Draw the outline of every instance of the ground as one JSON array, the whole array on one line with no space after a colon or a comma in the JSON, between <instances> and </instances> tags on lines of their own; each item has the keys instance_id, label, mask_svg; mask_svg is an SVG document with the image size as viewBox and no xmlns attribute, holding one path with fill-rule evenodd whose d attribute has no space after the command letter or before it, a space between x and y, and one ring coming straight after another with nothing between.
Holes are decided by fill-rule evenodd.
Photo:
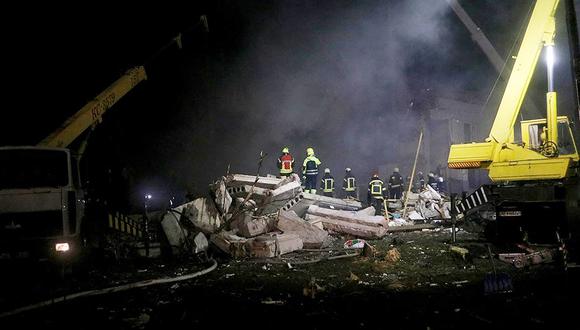
<instances>
[{"instance_id":1,"label":"ground","mask_svg":"<svg viewBox=\"0 0 580 330\"><path fill-rule=\"evenodd\" d=\"M495 260L496 272L512 279L512 292L500 292L484 288L493 272L485 241L476 234L460 231L454 245L447 230L391 234L380 240L368 241L377 251L366 250L366 255L333 259L351 251L340 250L347 237L339 237L334 241L332 251L294 253L275 260L232 260L219 254L214 255L218 265L214 271L187 281L146 287L63 302L0 319L0 324L21 328L88 329L147 329L179 327L267 327L333 328L446 329L515 327L520 328L553 328L574 319L571 311L580 286L573 280L578 275L576 269L564 270L561 263L557 262L518 269L512 265ZM63 280L41 278L35 273L4 281L0 298L0 313L67 293L122 284L134 281L187 274L209 267L210 263L202 263L196 258L169 260L143 260L110 264L93 268L83 275ZM465 248L469 251L465 256L451 251L451 245ZM492 252L506 252L495 246L491 246Z\"/></svg>"}]
</instances>

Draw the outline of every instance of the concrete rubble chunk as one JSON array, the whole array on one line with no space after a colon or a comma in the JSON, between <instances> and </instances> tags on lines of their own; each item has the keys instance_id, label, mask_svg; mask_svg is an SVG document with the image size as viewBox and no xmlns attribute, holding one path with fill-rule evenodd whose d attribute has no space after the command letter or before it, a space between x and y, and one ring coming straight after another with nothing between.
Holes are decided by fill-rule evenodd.
<instances>
[{"instance_id":1,"label":"concrete rubble chunk","mask_svg":"<svg viewBox=\"0 0 580 330\"><path fill-rule=\"evenodd\" d=\"M242 218L241 216L237 222L236 220L236 226L240 235L248 238L253 237L270 232L276 228L277 216L264 216L258 217L252 216L251 212L244 212Z\"/></svg>"},{"instance_id":2,"label":"concrete rubble chunk","mask_svg":"<svg viewBox=\"0 0 580 330\"><path fill-rule=\"evenodd\" d=\"M298 250L303 249L303 243L299 236L295 234L268 234L256 237L247 243L247 247L249 251L250 257L257 258L269 258L278 256Z\"/></svg>"},{"instance_id":3,"label":"concrete rubble chunk","mask_svg":"<svg viewBox=\"0 0 580 330\"><path fill-rule=\"evenodd\" d=\"M278 218L277 228L285 233L294 234L298 235L302 239L304 248L310 248L314 249L322 247L328 235L326 231L322 229L322 225L319 227L297 216L295 212L291 211L280 211Z\"/></svg>"},{"instance_id":4,"label":"concrete rubble chunk","mask_svg":"<svg viewBox=\"0 0 580 330\"><path fill-rule=\"evenodd\" d=\"M382 216L378 216L362 214L354 211L350 211L334 210L323 208L316 205L312 205L307 209L307 214L316 215L344 221L357 223L369 226L381 226L385 227L388 226L388 221Z\"/></svg>"},{"instance_id":5,"label":"concrete rubble chunk","mask_svg":"<svg viewBox=\"0 0 580 330\"><path fill-rule=\"evenodd\" d=\"M409 219L414 221L417 220L424 220L423 216L416 211L414 210L410 212L409 211L408 217Z\"/></svg>"},{"instance_id":6,"label":"concrete rubble chunk","mask_svg":"<svg viewBox=\"0 0 580 330\"><path fill-rule=\"evenodd\" d=\"M355 212L358 214L363 215L374 216L376 214L376 210L373 206L369 206L371 207L368 207L358 211Z\"/></svg>"},{"instance_id":7,"label":"concrete rubble chunk","mask_svg":"<svg viewBox=\"0 0 580 330\"><path fill-rule=\"evenodd\" d=\"M245 238L237 236L233 231L223 231L216 234L212 234L210 237L210 242L212 243L222 251L235 258L242 258L248 256L248 252L246 246L249 240Z\"/></svg>"},{"instance_id":8,"label":"concrete rubble chunk","mask_svg":"<svg viewBox=\"0 0 580 330\"><path fill-rule=\"evenodd\" d=\"M207 251L209 244L208 240L204 234L200 232L194 238L194 253L198 253Z\"/></svg>"},{"instance_id":9,"label":"concrete rubble chunk","mask_svg":"<svg viewBox=\"0 0 580 330\"><path fill-rule=\"evenodd\" d=\"M286 184L276 189L271 191L271 194L265 199L261 214L266 214L276 212L281 209L291 200L296 196L302 192L301 186L299 181L294 181Z\"/></svg>"},{"instance_id":10,"label":"concrete rubble chunk","mask_svg":"<svg viewBox=\"0 0 580 330\"><path fill-rule=\"evenodd\" d=\"M217 207L221 214L227 214L232 203L232 198L226 188L225 181L225 176L212 186L215 196L214 200Z\"/></svg>"},{"instance_id":11,"label":"concrete rubble chunk","mask_svg":"<svg viewBox=\"0 0 580 330\"><path fill-rule=\"evenodd\" d=\"M301 181L299 176L297 174L293 173L287 177L283 178L276 186L275 189L280 188L280 187L292 182L297 182L300 184Z\"/></svg>"},{"instance_id":12,"label":"concrete rubble chunk","mask_svg":"<svg viewBox=\"0 0 580 330\"><path fill-rule=\"evenodd\" d=\"M187 229L183 228L182 227L179 221L181 215L173 211L181 212L183 205L177 208L172 210L168 210L164 216L161 222L161 226L164 232L173 253L179 252L187 243L187 237L188 233Z\"/></svg>"},{"instance_id":13,"label":"concrete rubble chunk","mask_svg":"<svg viewBox=\"0 0 580 330\"><path fill-rule=\"evenodd\" d=\"M228 188L231 187L248 185L251 186L255 183L255 187L258 187L268 189L275 189L282 180L283 179L277 178L259 176L256 183L256 176L251 175L239 174L229 174L226 180L226 184Z\"/></svg>"},{"instance_id":14,"label":"concrete rubble chunk","mask_svg":"<svg viewBox=\"0 0 580 330\"><path fill-rule=\"evenodd\" d=\"M440 194L434 189L431 186L427 185L427 189L423 191L419 194L421 199L424 200L433 200L438 201L442 200L442 198Z\"/></svg>"},{"instance_id":15,"label":"concrete rubble chunk","mask_svg":"<svg viewBox=\"0 0 580 330\"><path fill-rule=\"evenodd\" d=\"M199 198L183 205L182 214L198 229L206 234L210 234L216 231L221 226L223 222L217 209L213 202L207 198Z\"/></svg>"},{"instance_id":16,"label":"concrete rubble chunk","mask_svg":"<svg viewBox=\"0 0 580 330\"><path fill-rule=\"evenodd\" d=\"M362 205L358 200L346 199L346 200L334 198L303 192L291 199L282 209L285 211L291 210L295 211L298 216L303 217L306 213L307 210L310 205L316 205L337 210L343 210L356 211L362 209Z\"/></svg>"},{"instance_id":17,"label":"concrete rubble chunk","mask_svg":"<svg viewBox=\"0 0 580 330\"><path fill-rule=\"evenodd\" d=\"M387 234L387 228L380 226L371 226L353 222L329 218L310 214L306 214L306 220L311 221L319 221L323 223L324 228L330 231L340 233L354 235L352 236L368 239L377 239L381 238Z\"/></svg>"},{"instance_id":18,"label":"concrete rubble chunk","mask_svg":"<svg viewBox=\"0 0 580 330\"><path fill-rule=\"evenodd\" d=\"M252 194L251 198L258 199L263 199L271 194L271 191L272 190L258 187L253 187L253 189L251 185L241 185L227 188L228 193L232 196L245 198L251 190Z\"/></svg>"}]
</instances>

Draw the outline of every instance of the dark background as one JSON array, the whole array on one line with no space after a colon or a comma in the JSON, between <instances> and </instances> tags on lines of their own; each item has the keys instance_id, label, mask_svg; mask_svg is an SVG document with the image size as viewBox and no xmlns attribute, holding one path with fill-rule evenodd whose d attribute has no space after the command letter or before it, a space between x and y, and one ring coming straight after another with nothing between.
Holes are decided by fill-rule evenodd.
<instances>
[{"instance_id":1,"label":"dark background","mask_svg":"<svg viewBox=\"0 0 580 330\"><path fill-rule=\"evenodd\" d=\"M220 0L178 4L136 2L122 5L91 1L62 5L22 4L3 8L2 32L5 80L0 125L0 145L35 145L132 66L145 64L149 79L142 83L108 111L90 139L83 169L95 188L118 199L120 205L140 205L142 195L150 193L161 202L174 196L181 201L186 193L204 194L209 183L227 172L255 174L260 150L268 153L260 174L276 173L276 157L286 144L301 164L308 146L314 147L323 164L340 177L347 166L363 181L381 164L412 156L413 151L401 150L400 143L418 139L420 107L409 108L429 88L434 96L470 93L485 102L498 75L444 0L302 1ZM502 1L459 1L496 47L501 56L507 57L534 1L520 0ZM559 24L557 77L561 114L573 114L572 90L565 29ZM543 66L539 64L532 88L536 104L543 107L545 86ZM174 44L158 52L180 32L184 32L184 48L179 51ZM200 15L207 15L208 31L200 21Z\"/></svg>"}]
</instances>

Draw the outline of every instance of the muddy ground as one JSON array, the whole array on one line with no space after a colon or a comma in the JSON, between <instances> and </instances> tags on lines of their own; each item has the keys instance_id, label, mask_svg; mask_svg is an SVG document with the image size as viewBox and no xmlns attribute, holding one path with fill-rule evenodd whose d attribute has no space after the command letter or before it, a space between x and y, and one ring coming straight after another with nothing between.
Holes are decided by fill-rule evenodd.
<instances>
[{"instance_id":1,"label":"muddy ground","mask_svg":"<svg viewBox=\"0 0 580 330\"><path fill-rule=\"evenodd\" d=\"M496 271L511 279L512 291L502 293L485 290L485 277L493 273L485 242L478 234L459 232L455 246L466 248L470 252L464 256L451 251L450 233L445 230L392 234L379 241L368 241L377 251L366 250L366 255L340 258L349 252L341 249L346 237L336 238L331 251L318 252L308 251L298 252L272 260L232 260L218 253L212 253L219 266L208 274L187 281L146 287L97 296L80 298L1 318L1 329L23 328L66 329L157 329L213 327L238 328L331 328L338 329L361 328L416 329L514 328L548 329L575 321L574 308L579 291L577 268L564 270L560 261L518 269L512 265L495 260ZM135 260L93 265L74 277L61 280L38 270L7 277L1 285L0 313L63 294L162 277L179 276L209 267L197 258L166 260ZM490 246L493 253L506 252L506 247Z\"/></svg>"}]
</instances>

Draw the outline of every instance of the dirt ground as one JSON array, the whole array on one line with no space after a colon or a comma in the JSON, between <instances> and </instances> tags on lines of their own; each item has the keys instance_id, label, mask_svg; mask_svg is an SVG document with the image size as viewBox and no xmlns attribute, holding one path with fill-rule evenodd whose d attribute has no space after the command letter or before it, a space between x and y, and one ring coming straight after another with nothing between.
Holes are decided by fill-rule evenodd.
<instances>
[{"instance_id":1,"label":"dirt ground","mask_svg":"<svg viewBox=\"0 0 580 330\"><path fill-rule=\"evenodd\" d=\"M390 234L381 240L367 242L375 248L365 250L365 255L341 257L356 250L343 251L342 246L347 237L336 238L331 249L322 252L302 251L271 260L232 260L219 254L214 255L219 266L212 272L188 281L147 287L64 302L0 319L2 329L37 327L60 329L153 329L174 327L234 327L331 328L448 329L513 327L538 329L553 328L574 319L573 308L579 290L577 269L564 270L560 262L518 268L495 259L496 273L512 281L511 292L485 289L493 270L484 241L479 235L460 231L454 245L447 230ZM2 283L0 299L0 313L63 294L162 277L177 276L197 271L207 267L196 258L168 260L144 260L116 263L93 267L82 275L62 281L48 276L39 277L36 273L21 274ZM468 254L453 252L451 246L467 248ZM492 253L513 252L495 246L491 246Z\"/></svg>"}]
</instances>

